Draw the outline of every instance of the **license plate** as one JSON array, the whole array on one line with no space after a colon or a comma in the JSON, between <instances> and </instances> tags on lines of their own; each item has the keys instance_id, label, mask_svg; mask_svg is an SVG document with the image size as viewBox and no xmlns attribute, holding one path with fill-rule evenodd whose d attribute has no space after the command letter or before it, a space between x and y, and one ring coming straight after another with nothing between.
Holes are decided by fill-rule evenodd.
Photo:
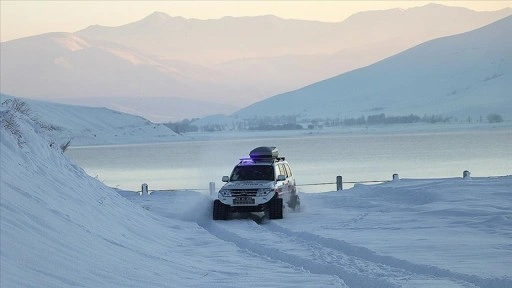
<instances>
[{"instance_id":1,"label":"license plate","mask_svg":"<svg viewBox=\"0 0 512 288\"><path fill-rule=\"evenodd\" d=\"M251 197L237 197L233 199L233 205L251 205L255 204L255 199Z\"/></svg>"}]
</instances>

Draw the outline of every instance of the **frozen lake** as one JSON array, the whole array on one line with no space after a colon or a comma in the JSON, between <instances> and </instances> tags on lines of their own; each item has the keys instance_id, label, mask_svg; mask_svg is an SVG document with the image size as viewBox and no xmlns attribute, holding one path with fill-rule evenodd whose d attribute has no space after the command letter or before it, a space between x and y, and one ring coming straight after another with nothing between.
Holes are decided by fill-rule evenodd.
<instances>
[{"instance_id":1,"label":"frozen lake","mask_svg":"<svg viewBox=\"0 0 512 288\"><path fill-rule=\"evenodd\" d=\"M217 190L222 184L221 179L223 175L228 175L240 157L247 157L250 150L258 146L276 146L282 155L290 162L301 192L312 192L336 190L336 176L341 175L346 182L391 180L393 174L397 173L402 178L440 178L461 177L464 170L469 170L472 176L499 176L512 174L512 131L508 129L490 129L441 132L424 132L412 133L398 132L372 133L317 134L294 136L204 140L196 140L166 143L110 146L76 147L67 150L66 155L83 168L90 175L97 178L109 186L129 190L140 190L141 183L147 183L150 190L208 189L210 182L215 182ZM352 187L353 183L344 183L344 188ZM309 184L332 183L325 185L311 185Z\"/></svg>"}]
</instances>

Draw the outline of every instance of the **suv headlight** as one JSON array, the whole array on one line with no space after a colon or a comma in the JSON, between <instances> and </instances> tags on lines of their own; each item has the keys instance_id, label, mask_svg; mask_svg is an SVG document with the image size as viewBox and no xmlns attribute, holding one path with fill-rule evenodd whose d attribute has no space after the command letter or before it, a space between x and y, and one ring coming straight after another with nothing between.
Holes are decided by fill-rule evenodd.
<instances>
[{"instance_id":1,"label":"suv headlight","mask_svg":"<svg viewBox=\"0 0 512 288\"><path fill-rule=\"evenodd\" d=\"M219 194L223 196L223 197L227 197L231 196L231 191L227 189L221 189L220 191L219 189Z\"/></svg>"},{"instance_id":2,"label":"suv headlight","mask_svg":"<svg viewBox=\"0 0 512 288\"><path fill-rule=\"evenodd\" d=\"M266 196L270 193L274 191L273 189L269 188L265 188L263 189L259 189L257 193L257 196Z\"/></svg>"}]
</instances>

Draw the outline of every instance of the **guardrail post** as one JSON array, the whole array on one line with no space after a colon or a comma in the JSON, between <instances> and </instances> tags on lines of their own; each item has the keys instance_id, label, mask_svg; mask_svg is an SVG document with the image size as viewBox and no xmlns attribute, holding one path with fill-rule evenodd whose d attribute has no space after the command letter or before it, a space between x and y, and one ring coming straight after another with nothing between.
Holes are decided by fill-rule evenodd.
<instances>
[{"instance_id":1,"label":"guardrail post","mask_svg":"<svg viewBox=\"0 0 512 288\"><path fill-rule=\"evenodd\" d=\"M464 170L466 171L463 171L463 179L471 179L470 173L471 174L468 170Z\"/></svg>"},{"instance_id":2,"label":"guardrail post","mask_svg":"<svg viewBox=\"0 0 512 288\"><path fill-rule=\"evenodd\" d=\"M343 190L343 187L342 176L337 176L336 179L337 191L339 191Z\"/></svg>"},{"instance_id":3,"label":"guardrail post","mask_svg":"<svg viewBox=\"0 0 512 288\"><path fill-rule=\"evenodd\" d=\"M148 189L148 184L144 183L141 186L141 195L146 194L148 194L149 196Z\"/></svg>"},{"instance_id":4,"label":"guardrail post","mask_svg":"<svg viewBox=\"0 0 512 288\"><path fill-rule=\"evenodd\" d=\"M209 191L210 197L214 197L215 193L215 182L210 182L209 185Z\"/></svg>"},{"instance_id":5,"label":"guardrail post","mask_svg":"<svg viewBox=\"0 0 512 288\"><path fill-rule=\"evenodd\" d=\"M394 181L398 181L399 179L399 175L395 173L394 175L393 173L392 180Z\"/></svg>"}]
</instances>

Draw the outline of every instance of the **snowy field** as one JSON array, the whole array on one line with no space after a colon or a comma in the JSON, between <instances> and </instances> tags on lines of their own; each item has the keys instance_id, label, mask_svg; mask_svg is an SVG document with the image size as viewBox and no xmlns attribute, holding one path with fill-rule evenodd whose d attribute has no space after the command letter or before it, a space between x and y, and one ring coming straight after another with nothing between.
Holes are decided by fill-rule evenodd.
<instances>
[{"instance_id":1,"label":"snowy field","mask_svg":"<svg viewBox=\"0 0 512 288\"><path fill-rule=\"evenodd\" d=\"M512 236L512 177L495 178L418 180L405 180L372 186L359 185L346 191L315 194L301 193L303 208L300 213L287 211L283 220L264 221L257 225L259 215L234 215L230 221L210 221L209 200L199 193L181 192L159 192L141 196L137 193L121 193L129 199L149 211L168 219L179 219L195 223L212 235L248 253L273 262L282 262L295 269L314 274L338 278L345 282L340 286L357 287L510 287L512 283L512 246L510 241ZM279 276L274 281L281 282Z\"/></svg>"},{"instance_id":2,"label":"snowy field","mask_svg":"<svg viewBox=\"0 0 512 288\"><path fill-rule=\"evenodd\" d=\"M22 116L18 116L18 139L3 124L1 128L0 287L415 287L512 287L512 176L491 178L407 179L372 186L358 185L349 190L314 193L301 192L302 208L300 212L285 211L284 219L259 222L258 215L235 215L230 221L211 221L211 196L192 191L158 192L142 196L135 192L115 190L104 185L73 164L43 135L35 124Z\"/></svg>"}]
</instances>

